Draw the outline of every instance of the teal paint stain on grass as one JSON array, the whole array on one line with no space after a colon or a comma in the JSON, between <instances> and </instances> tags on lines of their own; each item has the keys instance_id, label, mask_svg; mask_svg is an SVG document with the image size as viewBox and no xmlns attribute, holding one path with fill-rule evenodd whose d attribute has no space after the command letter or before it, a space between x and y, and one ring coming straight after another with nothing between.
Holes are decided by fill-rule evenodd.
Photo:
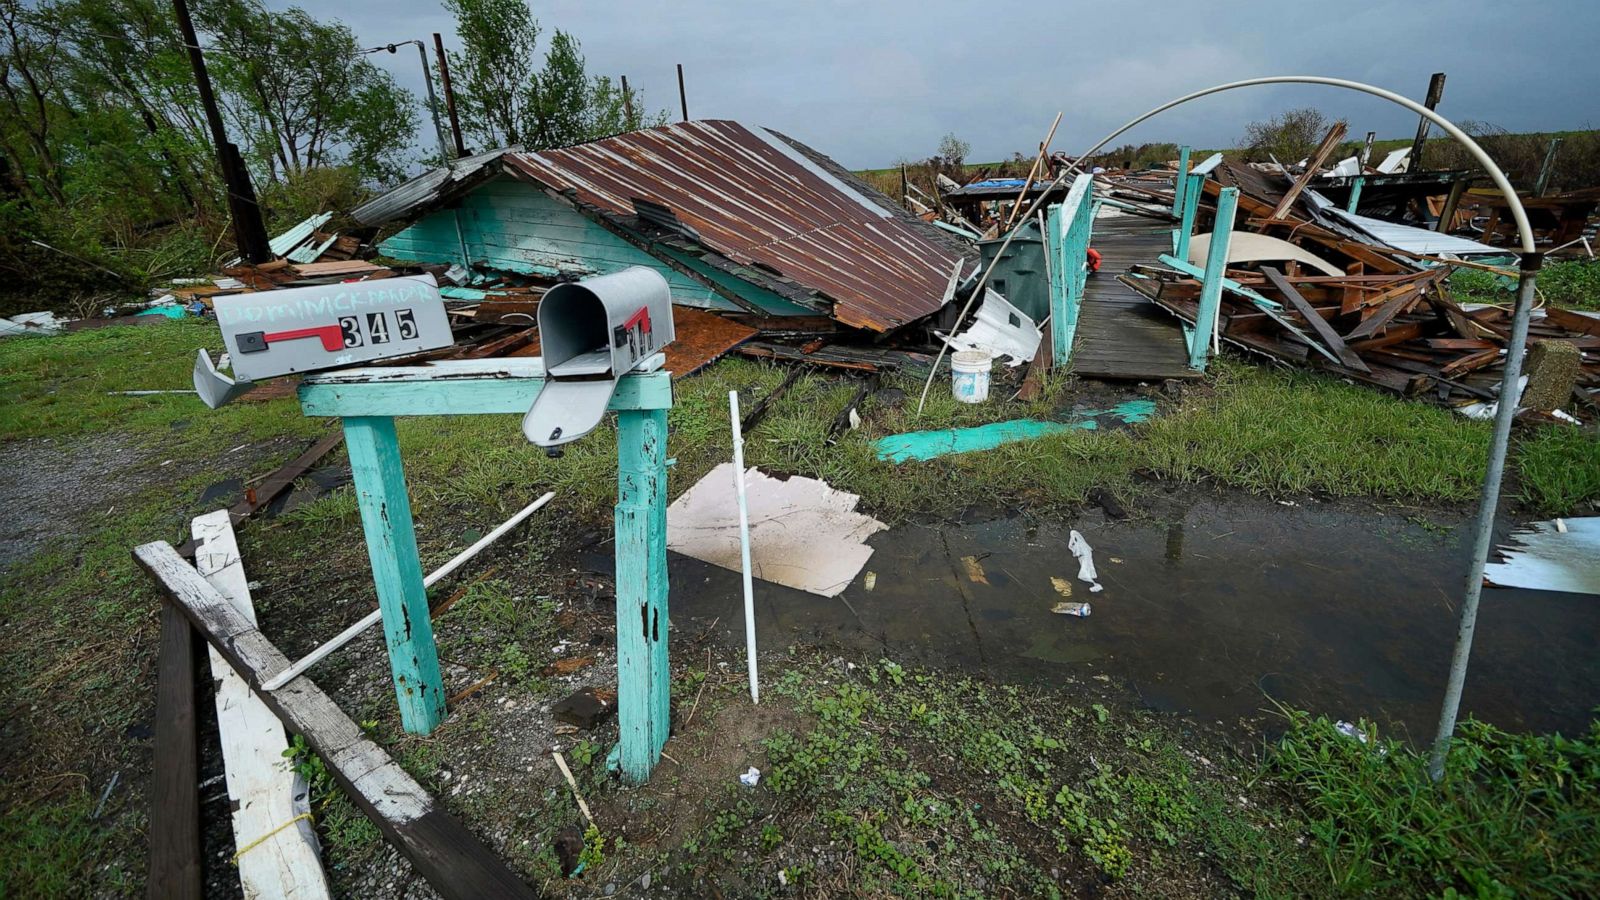
<instances>
[{"instance_id":1,"label":"teal paint stain on grass","mask_svg":"<svg viewBox=\"0 0 1600 900\"><path fill-rule=\"evenodd\" d=\"M1097 430L1100 426L1099 418L1104 417L1126 424L1136 424L1146 421L1155 414L1155 403L1148 400L1130 400L1105 410L1085 410L1073 421L1061 422L1026 419L994 423L975 427L916 432L886 436L873 443L878 459L896 463L926 460L943 456L988 450L1010 443L1034 440L1051 435L1073 431Z\"/></svg>"}]
</instances>

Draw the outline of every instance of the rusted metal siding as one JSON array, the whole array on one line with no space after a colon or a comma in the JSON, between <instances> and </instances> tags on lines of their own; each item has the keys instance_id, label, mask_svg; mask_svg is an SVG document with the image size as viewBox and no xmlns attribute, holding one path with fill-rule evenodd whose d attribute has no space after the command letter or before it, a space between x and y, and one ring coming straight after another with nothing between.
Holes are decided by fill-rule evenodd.
<instances>
[{"instance_id":1,"label":"rusted metal siding","mask_svg":"<svg viewBox=\"0 0 1600 900\"><path fill-rule=\"evenodd\" d=\"M701 244L740 265L756 267L800 285L831 302L835 318L849 325L883 333L937 311L959 256L793 151L776 146L777 138L731 121L708 120L668 125L557 150L507 153L501 160L507 172L561 191L574 190L578 201L621 216L635 216L635 197L668 207L680 222L692 228Z\"/></svg>"}]
</instances>

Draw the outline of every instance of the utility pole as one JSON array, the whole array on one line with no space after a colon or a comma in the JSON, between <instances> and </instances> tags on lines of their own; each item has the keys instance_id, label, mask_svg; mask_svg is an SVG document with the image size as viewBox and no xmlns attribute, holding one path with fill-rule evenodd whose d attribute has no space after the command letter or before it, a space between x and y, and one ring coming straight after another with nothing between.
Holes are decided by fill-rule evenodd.
<instances>
[{"instance_id":1,"label":"utility pole","mask_svg":"<svg viewBox=\"0 0 1600 900\"><path fill-rule=\"evenodd\" d=\"M361 52L370 53L387 50L391 55L397 53L397 47L406 44L414 44L418 49L424 76L429 108L440 149L442 163L447 164L453 157L440 118L439 103L434 93L432 73L428 64L424 43L420 40L414 39L397 43L390 43L380 47L370 48Z\"/></svg>"},{"instance_id":2,"label":"utility pole","mask_svg":"<svg viewBox=\"0 0 1600 900\"><path fill-rule=\"evenodd\" d=\"M682 115L682 121L687 122L689 119L687 107L683 67L682 64L677 64L677 71L678 83L680 91L680 99Z\"/></svg>"},{"instance_id":3,"label":"utility pole","mask_svg":"<svg viewBox=\"0 0 1600 900\"><path fill-rule=\"evenodd\" d=\"M451 128L456 158L467 156L464 145L449 74L447 60L440 33L433 33L433 37L440 74L441 86Z\"/></svg>"},{"instance_id":4,"label":"utility pole","mask_svg":"<svg viewBox=\"0 0 1600 900\"><path fill-rule=\"evenodd\" d=\"M626 130L634 130L636 126L633 110L632 100L626 75L621 75L620 80L625 110L625 126Z\"/></svg>"},{"instance_id":5,"label":"utility pole","mask_svg":"<svg viewBox=\"0 0 1600 900\"><path fill-rule=\"evenodd\" d=\"M1428 135L1430 123L1426 117L1422 117L1411 149L1407 172L1422 172L1422 156L1424 145ZM1424 104L1427 109L1434 110L1441 100L1447 74L1441 72L1432 74Z\"/></svg>"},{"instance_id":6,"label":"utility pole","mask_svg":"<svg viewBox=\"0 0 1600 900\"><path fill-rule=\"evenodd\" d=\"M269 262L274 256L248 172L236 145L228 140L188 8L185 0L173 0L175 14L195 76L197 88L218 157L239 252L244 259L253 264Z\"/></svg>"}]
</instances>

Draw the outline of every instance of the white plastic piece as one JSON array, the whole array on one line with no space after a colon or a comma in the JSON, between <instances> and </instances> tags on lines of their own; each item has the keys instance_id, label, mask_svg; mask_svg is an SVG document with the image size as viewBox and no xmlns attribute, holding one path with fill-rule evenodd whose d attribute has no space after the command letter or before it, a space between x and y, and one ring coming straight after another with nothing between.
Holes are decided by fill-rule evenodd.
<instances>
[{"instance_id":1,"label":"white plastic piece","mask_svg":"<svg viewBox=\"0 0 1600 900\"><path fill-rule=\"evenodd\" d=\"M1077 530L1071 530L1069 538L1068 549L1079 562L1078 578L1090 585L1090 591L1095 594L1104 589L1097 581L1097 574L1092 555L1092 548Z\"/></svg>"},{"instance_id":2,"label":"white plastic piece","mask_svg":"<svg viewBox=\"0 0 1600 900\"><path fill-rule=\"evenodd\" d=\"M748 509L746 490L746 473L743 461L743 443L740 412L737 390L729 390L729 397L731 425L733 440L733 478L738 509L742 577L744 596L745 630L747 646L747 665L750 691L753 704L759 704L756 634L754 616L753 588Z\"/></svg>"}]
</instances>

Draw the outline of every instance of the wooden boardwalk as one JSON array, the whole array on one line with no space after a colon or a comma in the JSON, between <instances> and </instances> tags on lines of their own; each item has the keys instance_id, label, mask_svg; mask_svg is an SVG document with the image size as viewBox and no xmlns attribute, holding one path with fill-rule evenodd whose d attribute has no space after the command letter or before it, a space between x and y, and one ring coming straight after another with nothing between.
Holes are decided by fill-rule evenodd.
<instances>
[{"instance_id":1,"label":"wooden boardwalk","mask_svg":"<svg viewBox=\"0 0 1600 900\"><path fill-rule=\"evenodd\" d=\"M1101 271L1087 280L1070 367L1078 375L1117 380L1159 380L1171 378L1196 378L1203 375L1187 366L1187 351L1178 321L1116 279L1134 264L1156 264L1158 255L1171 251L1171 226L1143 216L1130 215L1095 219L1090 246L1103 255Z\"/></svg>"}]
</instances>

